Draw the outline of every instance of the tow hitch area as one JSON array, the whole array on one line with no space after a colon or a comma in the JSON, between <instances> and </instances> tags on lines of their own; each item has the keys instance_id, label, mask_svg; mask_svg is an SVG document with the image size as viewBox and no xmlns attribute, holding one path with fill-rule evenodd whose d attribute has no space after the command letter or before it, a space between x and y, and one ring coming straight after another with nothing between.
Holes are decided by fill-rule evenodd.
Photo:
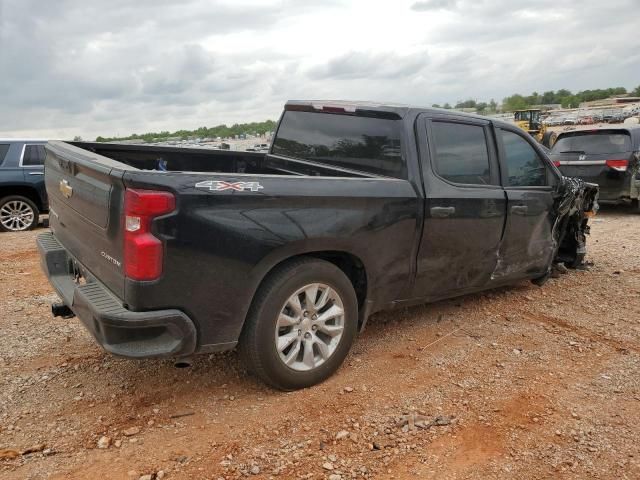
<instances>
[{"instance_id":1,"label":"tow hitch area","mask_svg":"<svg viewBox=\"0 0 640 480\"><path fill-rule=\"evenodd\" d=\"M51 305L51 310L54 317L61 317L65 319L73 318L75 315L71 309L66 305L62 303L55 303Z\"/></svg>"}]
</instances>

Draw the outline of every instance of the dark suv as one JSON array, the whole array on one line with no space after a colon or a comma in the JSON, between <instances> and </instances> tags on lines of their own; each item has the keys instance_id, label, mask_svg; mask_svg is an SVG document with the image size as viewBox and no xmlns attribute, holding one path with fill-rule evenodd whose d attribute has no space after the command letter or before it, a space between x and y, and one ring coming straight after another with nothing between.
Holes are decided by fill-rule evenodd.
<instances>
[{"instance_id":1,"label":"dark suv","mask_svg":"<svg viewBox=\"0 0 640 480\"><path fill-rule=\"evenodd\" d=\"M35 228L38 224L40 214L48 211L48 205L44 182L44 164L46 140L32 140L0 139L0 231L22 231Z\"/></svg>"},{"instance_id":2,"label":"dark suv","mask_svg":"<svg viewBox=\"0 0 640 480\"><path fill-rule=\"evenodd\" d=\"M600 189L600 200L604 202L621 203L631 201L639 212L638 200L640 196L640 179L638 170L640 161L640 126L625 125L620 127L609 126L602 128L564 132L560 134L549 155L551 159L565 176L578 177L586 181L599 184Z\"/></svg>"}]
</instances>

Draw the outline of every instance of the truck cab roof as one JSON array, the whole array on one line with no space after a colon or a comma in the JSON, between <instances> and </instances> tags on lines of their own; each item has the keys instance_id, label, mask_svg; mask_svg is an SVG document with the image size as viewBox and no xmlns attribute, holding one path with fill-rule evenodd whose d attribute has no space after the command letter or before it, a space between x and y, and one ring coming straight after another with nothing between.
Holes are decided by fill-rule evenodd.
<instances>
[{"instance_id":1,"label":"truck cab roof","mask_svg":"<svg viewBox=\"0 0 640 480\"><path fill-rule=\"evenodd\" d=\"M427 107L395 103L387 103L367 101L356 101L334 100L324 99L326 100L289 100L285 105L285 110L306 110L319 112L353 114L359 112L380 112L395 115L399 119L403 119L410 115L416 116L422 113L439 113L451 116L458 116L468 118L473 118L491 122L497 125L513 127L512 123L506 122L496 119L483 116L450 109Z\"/></svg>"}]
</instances>

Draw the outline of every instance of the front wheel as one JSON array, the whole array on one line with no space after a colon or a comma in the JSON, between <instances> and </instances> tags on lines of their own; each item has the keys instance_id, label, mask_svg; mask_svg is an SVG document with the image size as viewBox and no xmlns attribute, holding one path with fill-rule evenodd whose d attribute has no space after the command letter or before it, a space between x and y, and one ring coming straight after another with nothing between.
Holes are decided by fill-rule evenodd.
<instances>
[{"instance_id":1,"label":"front wheel","mask_svg":"<svg viewBox=\"0 0 640 480\"><path fill-rule=\"evenodd\" d=\"M303 258L283 265L272 272L259 288L247 318L239 346L242 357L250 371L272 387L286 391L308 387L323 381L337 370L347 356L356 334L357 326L357 299L351 282L339 268L328 262L311 258Z\"/></svg>"},{"instance_id":2,"label":"front wheel","mask_svg":"<svg viewBox=\"0 0 640 480\"><path fill-rule=\"evenodd\" d=\"M30 230L34 228L38 225L39 217L39 212L37 206L28 198L21 196L13 195L0 199L0 231L10 232Z\"/></svg>"}]
</instances>

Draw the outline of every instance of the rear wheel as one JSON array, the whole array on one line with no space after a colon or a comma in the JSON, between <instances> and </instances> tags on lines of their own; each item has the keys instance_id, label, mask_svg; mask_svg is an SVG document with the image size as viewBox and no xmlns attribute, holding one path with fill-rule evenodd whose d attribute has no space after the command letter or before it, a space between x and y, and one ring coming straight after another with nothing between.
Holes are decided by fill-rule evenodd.
<instances>
[{"instance_id":1,"label":"rear wheel","mask_svg":"<svg viewBox=\"0 0 640 480\"><path fill-rule=\"evenodd\" d=\"M28 198L21 196L10 196L0 199L0 231L24 231L33 229L38 225L39 217L39 212L37 206Z\"/></svg>"},{"instance_id":2,"label":"rear wheel","mask_svg":"<svg viewBox=\"0 0 640 480\"><path fill-rule=\"evenodd\" d=\"M271 386L283 390L293 390L311 386L323 381L337 370L348 353L356 334L357 326L357 300L351 282L341 270L331 263L311 258L303 258L283 265L269 275L257 293L247 318L239 346L241 354L249 370Z\"/></svg>"},{"instance_id":3,"label":"rear wheel","mask_svg":"<svg viewBox=\"0 0 640 480\"><path fill-rule=\"evenodd\" d=\"M632 210L636 213L640 214L640 199L633 199L631 204L632 206Z\"/></svg>"}]
</instances>

